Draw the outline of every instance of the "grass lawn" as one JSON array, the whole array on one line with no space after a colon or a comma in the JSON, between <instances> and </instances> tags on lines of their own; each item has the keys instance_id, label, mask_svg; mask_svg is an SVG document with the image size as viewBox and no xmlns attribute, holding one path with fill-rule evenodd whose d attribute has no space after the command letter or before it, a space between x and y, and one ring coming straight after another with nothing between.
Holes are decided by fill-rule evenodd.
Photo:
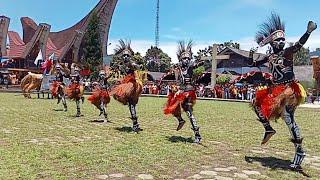
<instances>
[{"instance_id":1,"label":"grass lawn","mask_svg":"<svg viewBox=\"0 0 320 180\"><path fill-rule=\"evenodd\" d=\"M93 123L99 113L87 100L82 106L83 117L75 118L75 102L68 101L69 112L57 111L62 108L62 104L57 105L56 100L38 99L26 99L15 94L0 93L0 179L92 179L113 177L121 173L124 179L135 179L141 174L151 175L156 179L185 179L189 177L198 178L227 178L282 179L298 179L305 178L302 174L290 171L287 167L294 155L294 146L289 140L289 132L285 123L281 120L271 123L278 133L264 146L260 146L263 130L262 125L257 121L254 113L246 103L221 102L217 101L197 101L195 108L195 113L203 137L201 146L193 143L193 134L189 121L181 131L175 131L177 123L173 117L163 115L162 107L166 99L162 98L142 97L137 107L140 124L144 130L138 134L130 131L131 122L128 107L112 100L108 108L109 118L113 123ZM306 172L314 179L320 179L320 110L297 108L296 119L301 129L304 140L304 146L307 153L303 166Z\"/></svg>"}]
</instances>

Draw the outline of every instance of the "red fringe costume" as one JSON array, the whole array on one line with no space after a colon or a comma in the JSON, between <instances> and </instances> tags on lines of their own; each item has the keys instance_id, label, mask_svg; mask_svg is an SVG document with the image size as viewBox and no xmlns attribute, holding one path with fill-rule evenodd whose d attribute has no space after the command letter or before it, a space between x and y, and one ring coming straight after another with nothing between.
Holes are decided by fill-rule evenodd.
<instances>
[{"instance_id":1,"label":"red fringe costume","mask_svg":"<svg viewBox=\"0 0 320 180\"><path fill-rule=\"evenodd\" d=\"M169 93L167 102L163 110L164 112L164 114L171 114L175 115L177 114L181 114L181 105L185 100L187 98L191 97L192 105L193 106L196 102L196 92L193 90L189 90L191 91L181 91L175 92L177 93L171 92Z\"/></svg>"},{"instance_id":2,"label":"red fringe costume","mask_svg":"<svg viewBox=\"0 0 320 180\"><path fill-rule=\"evenodd\" d=\"M60 82L59 82L55 80L54 80L50 86L50 91L53 97L57 97L58 95L58 91L60 84Z\"/></svg>"},{"instance_id":3,"label":"red fringe costume","mask_svg":"<svg viewBox=\"0 0 320 180\"><path fill-rule=\"evenodd\" d=\"M78 99L82 97L83 93L83 86L79 83L72 82L66 89L66 92L67 96L71 99Z\"/></svg>"},{"instance_id":4,"label":"red fringe costume","mask_svg":"<svg viewBox=\"0 0 320 180\"><path fill-rule=\"evenodd\" d=\"M301 103L303 102L305 97L306 97L306 94L303 88L299 83L295 82L291 82L291 83L275 85L262 89L256 91L256 97L254 102L254 106L255 105L261 108L262 113L268 120L272 119L276 119L282 116L283 111L285 107L285 105L292 105L296 107Z\"/></svg>"},{"instance_id":5,"label":"red fringe costume","mask_svg":"<svg viewBox=\"0 0 320 180\"><path fill-rule=\"evenodd\" d=\"M89 101L99 109L100 109L101 99L106 106L110 101L110 97L108 91L105 89L101 89L100 87L96 87L92 93L93 94L88 97L88 99Z\"/></svg>"},{"instance_id":6,"label":"red fringe costume","mask_svg":"<svg viewBox=\"0 0 320 180\"><path fill-rule=\"evenodd\" d=\"M141 84L137 82L135 75L132 72L124 77L120 84L114 87L110 93L114 98L115 99L120 102L124 105L127 105L129 101L129 99L132 100L132 103L137 105L139 97L142 91L142 86Z\"/></svg>"}]
</instances>

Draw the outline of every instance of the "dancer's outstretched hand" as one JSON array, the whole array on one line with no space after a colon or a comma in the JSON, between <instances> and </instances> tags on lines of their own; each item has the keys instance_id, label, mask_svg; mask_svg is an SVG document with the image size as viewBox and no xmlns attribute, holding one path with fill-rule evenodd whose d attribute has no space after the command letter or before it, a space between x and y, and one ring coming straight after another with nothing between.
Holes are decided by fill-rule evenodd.
<instances>
[{"instance_id":1,"label":"dancer's outstretched hand","mask_svg":"<svg viewBox=\"0 0 320 180\"><path fill-rule=\"evenodd\" d=\"M311 21L308 22L307 32L310 33L316 29L317 28L317 24L315 22Z\"/></svg>"}]
</instances>

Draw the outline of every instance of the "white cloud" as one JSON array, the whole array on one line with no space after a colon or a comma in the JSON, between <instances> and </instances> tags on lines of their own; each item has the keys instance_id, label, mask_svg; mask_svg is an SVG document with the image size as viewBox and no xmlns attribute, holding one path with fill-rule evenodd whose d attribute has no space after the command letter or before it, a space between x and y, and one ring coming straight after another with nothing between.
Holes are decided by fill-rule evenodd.
<instances>
[{"instance_id":1,"label":"white cloud","mask_svg":"<svg viewBox=\"0 0 320 180\"><path fill-rule=\"evenodd\" d=\"M308 40L304 46L306 48L308 48L309 47L311 51L315 50L316 48L320 48L320 32L318 31L314 31L316 32L313 32L310 36ZM294 36L290 37L286 37L288 38L286 40L289 42L297 42L300 38L300 36Z\"/></svg>"},{"instance_id":2,"label":"white cloud","mask_svg":"<svg viewBox=\"0 0 320 180\"><path fill-rule=\"evenodd\" d=\"M177 41L170 41L168 42L160 42L160 48L171 57L173 62L177 64L178 60L176 56L177 45ZM131 46L135 52L139 52L144 56L146 52L150 47L154 45L154 41L148 40L132 40ZM238 40L234 40L234 42L236 42L240 43L240 48L244 50L251 50L249 49L258 47L257 43L255 42L253 37L245 37ZM308 48L309 46L310 50L315 50L315 49L320 47L320 32L316 32L312 34L307 42L304 46L304 47ZM199 49L203 49L214 43L221 43L223 42L211 41L197 41L199 42L194 42L193 51L195 54ZM118 42L118 40L110 40L111 44L108 48L108 53L111 54L113 53L113 49L117 46ZM292 36L291 37L287 37L287 41L290 42L296 42L298 41L300 37ZM263 53L267 52L268 46L264 46L266 47L260 47L258 48L258 52Z\"/></svg>"}]
</instances>

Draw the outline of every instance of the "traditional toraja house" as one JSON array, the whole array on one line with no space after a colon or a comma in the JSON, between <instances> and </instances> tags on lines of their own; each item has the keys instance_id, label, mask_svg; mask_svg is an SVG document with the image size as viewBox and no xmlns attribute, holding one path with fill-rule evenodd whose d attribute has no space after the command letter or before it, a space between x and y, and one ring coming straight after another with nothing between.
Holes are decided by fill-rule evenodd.
<instances>
[{"instance_id":1,"label":"traditional toraja house","mask_svg":"<svg viewBox=\"0 0 320 180\"><path fill-rule=\"evenodd\" d=\"M23 29L23 37L21 38L17 32L12 31L8 31L10 19L4 16L0 16L0 40L1 56L7 56L8 61L0 63L0 68L14 68L18 70L32 70L36 69L36 65L33 63L39 52L41 50L43 57L48 58L53 52L55 55L55 59L61 62L67 63L78 62L81 60L83 38L87 28L91 15L95 12L99 18L101 45L103 57L106 57L107 53L106 47L108 39L109 30L113 13L118 0L100 0L93 10L92 10L81 20L73 26L64 30L57 32L50 32L51 25L44 23L40 23L38 26L30 17L22 17L21 21ZM7 35L9 40L8 49L7 46Z\"/></svg>"},{"instance_id":2,"label":"traditional toraja house","mask_svg":"<svg viewBox=\"0 0 320 180\"><path fill-rule=\"evenodd\" d=\"M259 71L268 72L267 64L266 64L259 68L255 67L249 67L247 61L248 63L249 55L249 51L227 47L225 49L218 53L218 55L228 55L230 56L226 59L221 59L217 60L217 73L231 72L233 74L244 74L248 72L255 71ZM263 59L264 54L256 53L254 53L254 59L258 59L256 60L259 61L259 59Z\"/></svg>"},{"instance_id":3,"label":"traditional toraja house","mask_svg":"<svg viewBox=\"0 0 320 180\"><path fill-rule=\"evenodd\" d=\"M234 80L240 76L249 72L256 71L268 72L267 64L266 64L259 68L255 67L249 67L247 61L248 63L249 55L249 51L227 47L217 53L218 59L217 57L217 62L216 77L217 77L222 74L229 74L231 77L230 82L234 82ZM206 69L204 73L200 76L197 82L205 85L209 85L211 82L211 78L212 78L211 74L212 70L211 68L207 69ZM260 53L254 53L254 59L261 60L262 60L265 55Z\"/></svg>"},{"instance_id":4,"label":"traditional toraja house","mask_svg":"<svg viewBox=\"0 0 320 180\"><path fill-rule=\"evenodd\" d=\"M10 20L10 19L4 16L0 16L0 57L8 56L7 55L7 45L6 40L7 42L7 36Z\"/></svg>"}]
</instances>

